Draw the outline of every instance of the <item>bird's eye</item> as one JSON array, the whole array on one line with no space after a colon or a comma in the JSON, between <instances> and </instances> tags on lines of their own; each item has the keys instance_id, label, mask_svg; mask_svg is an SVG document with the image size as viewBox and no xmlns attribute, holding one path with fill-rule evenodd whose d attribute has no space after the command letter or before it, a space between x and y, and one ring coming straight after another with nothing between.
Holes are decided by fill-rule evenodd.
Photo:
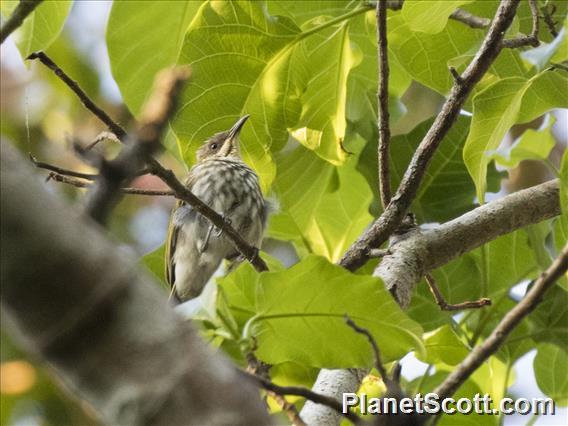
<instances>
[{"instance_id":1,"label":"bird's eye","mask_svg":"<svg viewBox=\"0 0 568 426\"><path fill-rule=\"evenodd\" d=\"M218 144L217 143L214 143L210 144L210 147L212 150L216 150L218 148Z\"/></svg>"}]
</instances>

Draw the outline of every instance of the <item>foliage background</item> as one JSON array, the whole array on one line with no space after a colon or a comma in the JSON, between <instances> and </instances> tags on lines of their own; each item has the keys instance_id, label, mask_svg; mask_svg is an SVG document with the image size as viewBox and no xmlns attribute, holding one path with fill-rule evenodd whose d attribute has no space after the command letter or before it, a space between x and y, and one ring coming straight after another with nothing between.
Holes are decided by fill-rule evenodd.
<instances>
[{"instance_id":1,"label":"foliage background","mask_svg":"<svg viewBox=\"0 0 568 426\"><path fill-rule=\"evenodd\" d=\"M231 125L244 112L253 115L242 136L245 159L259 172L266 195L278 200L279 210L271 218L264 250L273 256L271 273L259 277L247 264L219 283L223 291L219 307L235 324L224 324L215 311L212 291L198 315L211 342L239 359L235 337L245 332L260 336L258 357L274 364L273 377L276 382L310 385L319 367L348 367L370 365L370 348L341 323L344 311L372 330L389 362L406 354L402 368L412 390L429 388L464 357L472 340L482 338L523 293L529 281L545 268L568 235L566 216L503 237L433 272L450 303L486 296L498 302L490 310L453 316L440 312L422 284L409 310L403 313L370 275L372 262L355 277L332 265L380 210L376 188L376 55L374 10L364 10L364 3L343 1L206 2L123 2L107 3L51 1L41 5L15 38L17 44L2 45L2 137L43 160L77 170L89 170L70 153L69 137L90 141L103 129L56 78L37 65L23 64L20 57L43 48L122 124L137 116L157 70L175 63L192 63L193 78L168 134L163 161L180 175L193 163L195 149L208 136ZM555 19L565 25L555 41L543 27L541 37L547 44L525 53L505 49L470 98L464 112L436 154L412 208L421 223L444 222L473 208L479 202L549 179L559 168L566 141L566 93L566 72L549 70L550 64L568 60L565 23L567 3L559 0ZM407 2L401 12L389 12L393 186L397 183L452 83L448 65L463 70L477 49L485 33L444 18L458 5L480 16L492 17L497 2L460 0L440 2ZM566 282L549 293L546 302L515 333L511 341L467 382L460 394L489 392L495 398L506 393L527 397L544 392L566 405L568 384L559 379L566 364ZM3 379L1 424L50 424L94 422L56 389L41 368L30 362L2 336L2 377L16 383L32 376L27 385L8 392ZM161 281L161 246L172 199L128 197L120 204L110 228L117 242L144 258L144 262ZM531 32L528 5L523 1L510 35ZM72 188L46 183L48 189L78 202L82 194ZM135 183L139 187L160 188L160 181L144 176ZM4 17L15 2L2 2ZM305 312L326 314L307 321ZM506 418L506 424L524 423L524 419ZM483 422L494 425L500 419L484 417ZM112 156L116 146L100 147ZM527 372L535 370L536 384ZM431 376L420 379L426 369Z\"/></svg>"}]
</instances>

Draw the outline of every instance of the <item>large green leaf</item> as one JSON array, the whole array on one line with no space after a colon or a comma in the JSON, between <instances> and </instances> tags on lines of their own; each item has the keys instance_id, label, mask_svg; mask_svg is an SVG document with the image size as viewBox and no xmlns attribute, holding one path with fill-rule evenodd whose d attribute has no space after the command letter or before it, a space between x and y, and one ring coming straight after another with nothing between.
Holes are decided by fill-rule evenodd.
<instances>
[{"instance_id":1,"label":"large green leaf","mask_svg":"<svg viewBox=\"0 0 568 426\"><path fill-rule=\"evenodd\" d=\"M464 160L477 189L477 196L481 203L485 201L487 165L491 160L491 153L497 148L508 131L515 123L529 121L550 110L568 105L568 96L562 87L567 87L568 79L560 72L555 72L546 70L528 79L517 77L505 78L496 82L477 94L473 100L473 109L474 113L470 132L463 151Z\"/></svg>"},{"instance_id":2,"label":"large green leaf","mask_svg":"<svg viewBox=\"0 0 568 426\"><path fill-rule=\"evenodd\" d=\"M298 235L310 252L324 256L331 261L337 261L345 250L360 234L370 222L372 218L368 211L372 200L372 192L364 177L356 170L357 156L353 155L343 166L336 167L324 161L305 148L299 147L292 152L283 156L278 163L278 178L275 184L275 189L280 199L282 212L271 220L269 234L274 237L292 241L298 246ZM359 140L359 149L363 142Z\"/></svg>"},{"instance_id":3,"label":"large green leaf","mask_svg":"<svg viewBox=\"0 0 568 426\"><path fill-rule=\"evenodd\" d=\"M448 70L448 66L451 65L457 68L461 65L465 64L473 53L473 49L482 41L483 33L471 30L466 30L461 23L449 21L443 31L436 34L429 34L412 31L402 16L395 15L388 19L388 31L389 49L400 64L411 77L424 85L433 89L440 93L445 94L453 83L451 75Z\"/></svg>"},{"instance_id":4,"label":"large green leaf","mask_svg":"<svg viewBox=\"0 0 568 426\"><path fill-rule=\"evenodd\" d=\"M432 34L438 33L443 30L446 25L450 14L457 8L462 5L472 2L474 0L455 0L435 1L413 0L407 0L403 3L402 16L412 30Z\"/></svg>"},{"instance_id":5,"label":"large green leaf","mask_svg":"<svg viewBox=\"0 0 568 426\"><path fill-rule=\"evenodd\" d=\"M560 181L560 201L562 213L565 215L568 215L568 150L566 150L563 155L561 162L559 179Z\"/></svg>"},{"instance_id":6,"label":"large green leaf","mask_svg":"<svg viewBox=\"0 0 568 426\"><path fill-rule=\"evenodd\" d=\"M344 162L347 156L343 143L345 137L346 119L347 80L350 70L360 62L361 58L360 51L354 50L351 45L347 22L329 31L318 32L304 41L294 53L300 56L299 62L307 64L317 64L308 75L306 81L301 85L307 87L301 98L302 104L302 112L299 120L294 127L293 135L300 142L331 163L338 165Z\"/></svg>"},{"instance_id":7,"label":"large green leaf","mask_svg":"<svg viewBox=\"0 0 568 426\"><path fill-rule=\"evenodd\" d=\"M564 406L568 405L568 354L565 349L551 344L539 344L538 351L533 363L536 380L539 387L542 392L553 399L558 406Z\"/></svg>"},{"instance_id":8,"label":"large green leaf","mask_svg":"<svg viewBox=\"0 0 568 426\"><path fill-rule=\"evenodd\" d=\"M395 360L413 349L424 351L421 340L422 330L420 325L409 319L396 303L379 279L369 276L355 275L319 256L309 256L292 268L279 272L261 273L256 285L249 275L234 277L229 286L224 279L219 283L233 312L251 316L243 332L246 337L255 337L258 344L257 354L260 359L271 364L277 364L291 361L314 367L339 368L369 366L373 364L372 350L367 339L356 333L344 323L344 315L348 314L359 326L367 328L377 341L385 361Z\"/></svg>"},{"instance_id":9,"label":"large green leaf","mask_svg":"<svg viewBox=\"0 0 568 426\"><path fill-rule=\"evenodd\" d=\"M134 115L138 115L144 102L148 99L155 75L160 70L177 62L186 31L202 2L198 1L174 1L168 0L155 2L118 0L113 3L107 27L107 43L112 72L122 94L124 101Z\"/></svg>"},{"instance_id":10,"label":"large green leaf","mask_svg":"<svg viewBox=\"0 0 568 426\"><path fill-rule=\"evenodd\" d=\"M462 151L468 132L470 121L468 117L460 116L436 152L429 166L423 179L418 193L411 208L421 222L442 222L453 218L470 210L474 207L475 187L472 183L465 165L462 159ZM391 142L391 173L394 188L398 186L406 169L420 142L432 124L433 120L427 120L419 125L408 134L394 137ZM488 181L491 190L497 191L499 187L500 177L494 168L490 168Z\"/></svg>"},{"instance_id":11,"label":"large green leaf","mask_svg":"<svg viewBox=\"0 0 568 426\"><path fill-rule=\"evenodd\" d=\"M291 58L294 46L299 42L300 29L288 18L269 16L261 3L245 2L217 1L204 4L191 24L184 41L179 62L192 65L192 81L183 94L173 127L180 140L182 155L186 163L193 163L195 150L205 139L218 132L229 128L238 118L246 113L251 114L251 118L241 133L241 148L244 158L258 172L264 190L268 188L274 177L275 169L269 150L281 148L287 140L287 124L295 124L300 112L299 98L301 93L290 78ZM294 70L301 72L300 64Z\"/></svg>"},{"instance_id":12,"label":"large green leaf","mask_svg":"<svg viewBox=\"0 0 568 426\"><path fill-rule=\"evenodd\" d=\"M36 51L45 50L56 40L62 29L72 4L72 0L60 0L56 1L44 1L25 19L22 25L18 30L17 46L23 58ZM2 14L8 16L17 5L18 1L2 1Z\"/></svg>"},{"instance_id":13,"label":"large green leaf","mask_svg":"<svg viewBox=\"0 0 568 426\"><path fill-rule=\"evenodd\" d=\"M463 158L477 189L477 197L481 204L485 201L487 166L490 160L490 151L495 150L516 120L521 104L522 98L527 87L526 80L519 77L511 77L499 81L478 94L474 99L473 119L471 125L471 129L463 151Z\"/></svg>"},{"instance_id":14,"label":"large green leaf","mask_svg":"<svg viewBox=\"0 0 568 426\"><path fill-rule=\"evenodd\" d=\"M499 165L510 168L517 167L520 162L527 159L540 160L544 160L548 158L550 152L554 147L556 143L551 131L552 126L555 120L551 118L547 127L541 130L527 129L519 140L512 146L495 152L492 157Z\"/></svg>"},{"instance_id":15,"label":"large green leaf","mask_svg":"<svg viewBox=\"0 0 568 426\"><path fill-rule=\"evenodd\" d=\"M459 338L449 325L445 325L437 329L424 335L424 343L426 350L426 356L422 357L418 354L418 358L429 364L434 364L442 362L448 365L456 365L462 361L468 353L470 351Z\"/></svg>"},{"instance_id":16,"label":"large green leaf","mask_svg":"<svg viewBox=\"0 0 568 426\"><path fill-rule=\"evenodd\" d=\"M545 295L543 300L534 312L529 315L529 332L528 336L539 342L545 342L555 344L568 350L568 291L557 285L549 289Z\"/></svg>"}]
</instances>

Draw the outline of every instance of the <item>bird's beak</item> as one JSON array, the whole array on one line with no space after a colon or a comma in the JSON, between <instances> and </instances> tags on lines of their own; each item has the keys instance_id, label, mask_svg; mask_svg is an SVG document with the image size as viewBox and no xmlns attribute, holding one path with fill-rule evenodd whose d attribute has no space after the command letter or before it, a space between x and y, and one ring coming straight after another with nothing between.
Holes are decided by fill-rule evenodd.
<instances>
[{"instance_id":1,"label":"bird's beak","mask_svg":"<svg viewBox=\"0 0 568 426\"><path fill-rule=\"evenodd\" d=\"M228 139L233 140L238 136L244 125L251 115L247 114L240 118L233 126L229 131L228 138Z\"/></svg>"}]
</instances>

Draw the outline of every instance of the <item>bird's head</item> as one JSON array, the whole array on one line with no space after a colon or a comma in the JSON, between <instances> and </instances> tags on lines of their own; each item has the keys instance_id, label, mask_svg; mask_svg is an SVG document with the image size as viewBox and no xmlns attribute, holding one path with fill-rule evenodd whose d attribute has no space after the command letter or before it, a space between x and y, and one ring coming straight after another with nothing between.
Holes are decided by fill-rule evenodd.
<instances>
[{"instance_id":1,"label":"bird's head","mask_svg":"<svg viewBox=\"0 0 568 426\"><path fill-rule=\"evenodd\" d=\"M243 126L250 116L247 114L241 118L227 131L221 132L216 134L207 140L197 151L197 161L201 162L207 159L214 158L224 158L229 157L236 158L240 158L239 134Z\"/></svg>"}]
</instances>

